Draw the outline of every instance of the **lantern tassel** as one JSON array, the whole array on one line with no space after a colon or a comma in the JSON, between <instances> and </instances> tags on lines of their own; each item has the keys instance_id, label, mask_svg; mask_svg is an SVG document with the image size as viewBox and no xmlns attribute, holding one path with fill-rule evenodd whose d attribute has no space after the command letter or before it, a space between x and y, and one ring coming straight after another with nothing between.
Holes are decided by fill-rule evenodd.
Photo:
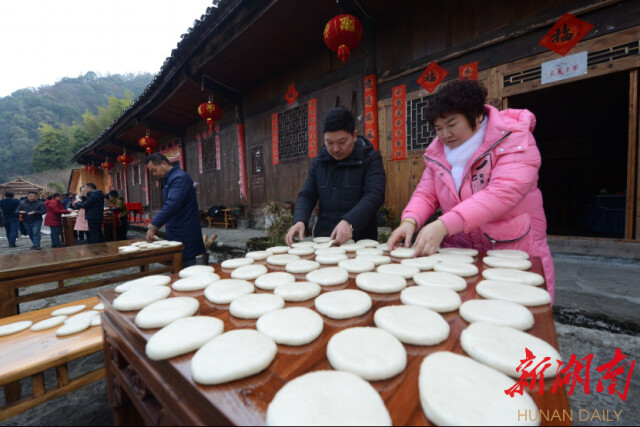
<instances>
[{"instance_id":1,"label":"lantern tassel","mask_svg":"<svg viewBox=\"0 0 640 427\"><path fill-rule=\"evenodd\" d=\"M350 55L350 51L349 47L343 44L344 45L340 45L338 49L338 57L344 62L346 62L346 60Z\"/></svg>"}]
</instances>

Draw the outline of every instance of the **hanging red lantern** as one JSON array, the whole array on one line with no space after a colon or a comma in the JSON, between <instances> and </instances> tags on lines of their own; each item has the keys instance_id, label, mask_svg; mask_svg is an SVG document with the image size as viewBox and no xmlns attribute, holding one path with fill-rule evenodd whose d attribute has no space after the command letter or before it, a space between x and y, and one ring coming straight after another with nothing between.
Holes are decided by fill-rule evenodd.
<instances>
[{"instance_id":1,"label":"hanging red lantern","mask_svg":"<svg viewBox=\"0 0 640 427\"><path fill-rule=\"evenodd\" d=\"M88 170L90 173L95 175L99 170L99 168L93 164L88 167Z\"/></svg>"},{"instance_id":2,"label":"hanging red lantern","mask_svg":"<svg viewBox=\"0 0 640 427\"><path fill-rule=\"evenodd\" d=\"M90 172L90 165L85 165L84 168L85 171Z\"/></svg>"},{"instance_id":3,"label":"hanging red lantern","mask_svg":"<svg viewBox=\"0 0 640 427\"><path fill-rule=\"evenodd\" d=\"M112 168L114 167L113 163L110 162L108 158L99 165L109 173Z\"/></svg>"},{"instance_id":4,"label":"hanging red lantern","mask_svg":"<svg viewBox=\"0 0 640 427\"><path fill-rule=\"evenodd\" d=\"M361 22L355 16L347 14L342 14L333 18L326 24L324 32L324 40L329 49L337 53L339 58L344 62L349 57L351 50L355 49L361 42L363 31Z\"/></svg>"},{"instance_id":5,"label":"hanging red lantern","mask_svg":"<svg viewBox=\"0 0 640 427\"><path fill-rule=\"evenodd\" d=\"M124 165L125 166L133 161L132 157L127 154L124 152L123 154L117 157L118 161Z\"/></svg>"},{"instance_id":6,"label":"hanging red lantern","mask_svg":"<svg viewBox=\"0 0 640 427\"><path fill-rule=\"evenodd\" d=\"M155 139L150 136L150 131L148 130L147 129L146 136L139 139L139 144L142 148L146 149L147 154L151 154L154 149L158 147L158 143Z\"/></svg>"},{"instance_id":7,"label":"hanging red lantern","mask_svg":"<svg viewBox=\"0 0 640 427\"><path fill-rule=\"evenodd\" d=\"M222 116L222 109L217 105L211 102L210 98L209 101L205 103L200 104L198 108L198 113L201 118L206 119L208 125L210 130L212 130L212 127L215 123L215 121L220 120Z\"/></svg>"}]
</instances>

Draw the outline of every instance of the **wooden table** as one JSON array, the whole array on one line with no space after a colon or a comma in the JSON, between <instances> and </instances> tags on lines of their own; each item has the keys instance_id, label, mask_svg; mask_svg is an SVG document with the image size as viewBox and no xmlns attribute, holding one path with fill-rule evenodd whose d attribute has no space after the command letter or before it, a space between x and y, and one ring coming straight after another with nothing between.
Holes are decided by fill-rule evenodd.
<instances>
[{"instance_id":1,"label":"wooden table","mask_svg":"<svg viewBox=\"0 0 640 427\"><path fill-rule=\"evenodd\" d=\"M179 271L182 267L182 255L183 245L157 249L145 250L129 254L120 254L117 247L129 245L142 239L130 240L26 252L0 255L0 318L19 314L18 304L48 297L102 286L148 275ZM125 269L130 267L140 267L140 272L120 275L65 287L64 280ZM18 295L18 289L50 282L58 282L57 288L22 295ZM155 263L163 263L162 267L154 268L149 267Z\"/></svg>"},{"instance_id":2,"label":"wooden table","mask_svg":"<svg viewBox=\"0 0 640 427\"><path fill-rule=\"evenodd\" d=\"M66 246L75 246L75 241L73 233L77 218L77 216L63 216L61 219L61 226L62 242ZM111 240L115 240L117 235L117 228L116 217L112 215L105 215L102 223L106 231L107 227L111 227ZM107 237L107 233L105 233L105 240Z\"/></svg>"},{"instance_id":3,"label":"wooden table","mask_svg":"<svg viewBox=\"0 0 640 427\"><path fill-rule=\"evenodd\" d=\"M99 297L106 307L103 319L106 379L110 401L114 409L116 425L136 424L215 425L219 424L260 425L265 423L266 409L277 391L287 382L307 372L331 368L326 356L327 341L338 331L355 326L374 326L373 315L382 306L400 304L399 294L371 294L374 306L367 314L352 319L336 320L324 317L324 330L320 337L308 345L297 347L278 345L277 356L266 371L248 378L216 386L197 385L191 378L190 361L194 352L157 363L146 358L144 349L147 341L157 330L140 330L133 321L137 312L118 312L110 306L116 296L112 290L100 292ZM457 311L442 315L451 325L450 337L440 345L427 347L405 345L408 356L407 369L390 380L370 382L386 403L394 425L429 425L419 402L418 379L420 364L425 356L434 352L445 350L463 354L459 339L461 331L468 326ZM255 328L256 321L235 318L228 313L228 305L214 305L204 298L203 292L172 292L172 296L192 296L200 301L199 315L215 316L224 321L226 331L241 328ZM557 348L557 340L551 307L547 305L531 309L536 323L529 332L547 341ZM552 395L553 379L545 381L543 396L531 394L540 409L570 409L564 388ZM469 287L460 294L463 300L478 298L474 286L482 279L479 275L467 279ZM348 284L323 288L323 292L355 287L355 275L351 275ZM300 306L315 309L313 300L296 303L287 302L286 307ZM540 258L534 258L532 271L542 273ZM231 274L216 265L214 270L224 278ZM284 269L268 265L271 272ZM295 275L298 280L304 280L304 275ZM482 263L476 260L476 265L482 270Z\"/></svg>"}]
</instances>

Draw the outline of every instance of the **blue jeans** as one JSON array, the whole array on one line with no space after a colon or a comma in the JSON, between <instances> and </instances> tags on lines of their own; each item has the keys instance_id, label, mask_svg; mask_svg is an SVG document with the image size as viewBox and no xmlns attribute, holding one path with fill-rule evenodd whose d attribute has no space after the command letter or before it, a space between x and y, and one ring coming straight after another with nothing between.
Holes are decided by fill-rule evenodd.
<instances>
[{"instance_id":1,"label":"blue jeans","mask_svg":"<svg viewBox=\"0 0 640 427\"><path fill-rule=\"evenodd\" d=\"M61 226L50 226L51 235L50 233L50 235L52 244L52 248L63 247L63 246L60 240L60 236Z\"/></svg>"},{"instance_id":2,"label":"blue jeans","mask_svg":"<svg viewBox=\"0 0 640 427\"><path fill-rule=\"evenodd\" d=\"M19 222L18 218L5 219L5 223L4 227L6 231L9 247L14 247L16 239L18 236Z\"/></svg>"},{"instance_id":3,"label":"blue jeans","mask_svg":"<svg viewBox=\"0 0 640 427\"><path fill-rule=\"evenodd\" d=\"M23 222L23 223L27 230L30 239L34 247L40 247L41 236L40 233L43 220L37 220L33 222Z\"/></svg>"}]
</instances>

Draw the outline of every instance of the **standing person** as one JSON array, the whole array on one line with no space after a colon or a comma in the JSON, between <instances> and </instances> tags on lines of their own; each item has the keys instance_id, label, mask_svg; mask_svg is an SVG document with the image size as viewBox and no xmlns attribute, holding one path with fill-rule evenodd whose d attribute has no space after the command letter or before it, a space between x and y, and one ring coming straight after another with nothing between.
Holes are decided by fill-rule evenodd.
<instances>
[{"instance_id":1,"label":"standing person","mask_svg":"<svg viewBox=\"0 0 640 427\"><path fill-rule=\"evenodd\" d=\"M426 110L426 121L435 128L437 136L424 153L426 168L418 185L402 214L402 222L389 239L389 249L393 250L403 240L406 247L410 246L414 231L420 230L414 244L416 256L433 254L441 245L476 249L482 251L493 249L518 249L541 258L548 288L553 302L555 284L553 263L547 242L545 216L541 191L537 186L541 157L532 133L535 126L535 117L530 111L510 109L502 111L484 103L488 92L481 84L473 80L455 80L443 87L431 97ZM421 228L439 206L444 214L439 219Z\"/></svg>"},{"instance_id":2,"label":"standing person","mask_svg":"<svg viewBox=\"0 0 640 427\"><path fill-rule=\"evenodd\" d=\"M152 242L155 234L160 227L165 226L168 239L182 242L185 247L183 254L183 267L195 265L197 256L205 252L200 223L199 211L194 182L188 174L177 166L173 167L165 156L159 153L154 153L147 157L146 162L147 168L157 178L162 179L162 195L163 205L162 209L153 219L149 225L146 237L148 242Z\"/></svg>"},{"instance_id":3,"label":"standing person","mask_svg":"<svg viewBox=\"0 0 640 427\"><path fill-rule=\"evenodd\" d=\"M85 235L89 230L87 221L85 215L85 209L79 209L78 213L74 227L74 239L77 235L77 240L81 241L84 240ZM87 200L86 191L86 186L82 186L80 189L80 193L76 196L76 202L83 202ZM75 203L71 203L71 207L74 207Z\"/></svg>"},{"instance_id":4,"label":"standing person","mask_svg":"<svg viewBox=\"0 0 640 427\"><path fill-rule=\"evenodd\" d=\"M16 247L15 243L18 236L20 219L19 220L19 215L16 210L20 202L14 198L14 193L8 191L4 193L4 198L0 202L0 211L1 209L5 217L4 226L6 233L9 247Z\"/></svg>"},{"instance_id":5,"label":"standing person","mask_svg":"<svg viewBox=\"0 0 640 427\"><path fill-rule=\"evenodd\" d=\"M76 202L74 205L75 208L84 208L85 212L85 216L88 224L88 237L87 239L89 244L102 243L105 241L102 229L102 225L104 214L104 194L100 189L99 191L94 183L87 183L86 186L87 198L85 202Z\"/></svg>"},{"instance_id":6,"label":"standing person","mask_svg":"<svg viewBox=\"0 0 640 427\"><path fill-rule=\"evenodd\" d=\"M23 223L26 229L32 244L30 249L39 250L41 249L40 245L41 237L42 218L46 213L46 209L44 203L38 199L38 193L35 191L29 191L27 199L20 202L15 212L18 214L22 214Z\"/></svg>"},{"instance_id":7,"label":"standing person","mask_svg":"<svg viewBox=\"0 0 640 427\"><path fill-rule=\"evenodd\" d=\"M124 199L120 196L116 190L111 190L108 194L109 200L109 204L113 215L117 217L117 221L116 240L126 240L126 238L128 227L128 211Z\"/></svg>"},{"instance_id":8,"label":"standing person","mask_svg":"<svg viewBox=\"0 0 640 427\"><path fill-rule=\"evenodd\" d=\"M60 242L61 220L61 215L69 212L63 205L61 201L63 196L59 193L55 193L50 200L45 201L46 211L44 225L50 227L51 233L50 235L52 244L52 248L63 247L64 245Z\"/></svg>"},{"instance_id":9,"label":"standing person","mask_svg":"<svg viewBox=\"0 0 640 427\"><path fill-rule=\"evenodd\" d=\"M336 108L327 114L323 121L324 146L312 163L305 183L298 197L295 207L293 225L289 230L285 238L288 245L292 244L295 236L302 240L308 227L309 217L319 200L319 213L317 222L313 231L314 236L329 236L339 245L352 238L356 240L367 239L377 240L377 211L384 201L386 181L381 155L366 138L358 135L352 113L346 109Z\"/></svg>"}]
</instances>

